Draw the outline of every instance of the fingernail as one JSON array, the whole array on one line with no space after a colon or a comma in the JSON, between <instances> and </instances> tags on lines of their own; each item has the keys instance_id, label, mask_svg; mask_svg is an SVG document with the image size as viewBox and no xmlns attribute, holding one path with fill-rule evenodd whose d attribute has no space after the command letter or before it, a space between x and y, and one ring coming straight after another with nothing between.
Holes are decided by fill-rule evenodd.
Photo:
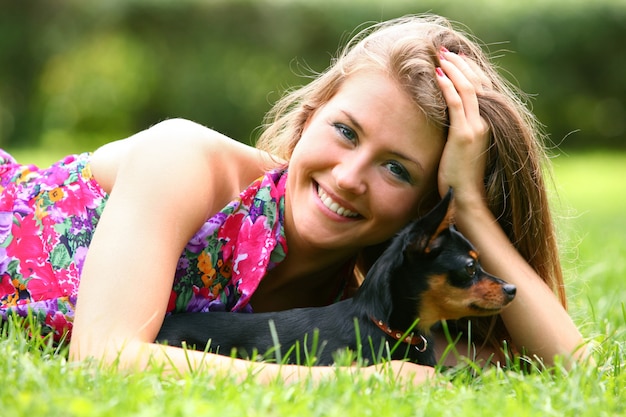
<instances>
[{"instance_id":1,"label":"fingernail","mask_svg":"<svg viewBox=\"0 0 626 417\"><path fill-rule=\"evenodd\" d=\"M437 75L441 77L445 77L443 76L445 75L443 71L440 67L436 67L436 69L435 70Z\"/></svg>"},{"instance_id":2,"label":"fingernail","mask_svg":"<svg viewBox=\"0 0 626 417\"><path fill-rule=\"evenodd\" d=\"M442 45L440 48L441 51L445 53L450 51L446 48L446 47Z\"/></svg>"}]
</instances>

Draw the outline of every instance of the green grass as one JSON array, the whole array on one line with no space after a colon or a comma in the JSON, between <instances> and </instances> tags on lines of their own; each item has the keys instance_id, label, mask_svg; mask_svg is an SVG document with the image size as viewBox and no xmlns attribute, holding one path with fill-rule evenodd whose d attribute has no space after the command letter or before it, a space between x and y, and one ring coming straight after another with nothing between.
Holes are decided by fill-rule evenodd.
<instances>
[{"instance_id":1,"label":"green grass","mask_svg":"<svg viewBox=\"0 0 626 417\"><path fill-rule=\"evenodd\" d=\"M442 381L450 381L451 385L407 387L397 384L388 376L365 378L338 371L336 378L315 385L307 382L292 386L280 382L267 386L258 386L252 378L242 383L234 383L227 378L200 374L179 379L160 375L158 370L127 374L108 368L67 362L64 355L39 338L29 338L24 330L7 324L0 339L0 414L10 416L201 416L215 414L222 416L367 416L371 415L416 416L610 416L624 415L626 411L625 337L626 333L626 287L623 283L626 254L624 178L626 174L626 154L584 154L555 159L555 178L560 196L558 211L566 252L565 262L571 313L586 338L595 341L597 347L593 354L596 365L581 364L566 372L559 365L548 371L533 370L529 372L474 369L476 377L467 370L442 375ZM27 162L26 154L19 158ZM38 163L47 162L43 156Z\"/></svg>"},{"instance_id":2,"label":"green grass","mask_svg":"<svg viewBox=\"0 0 626 417\"><path fill-rule=\"evenodd\" d=\"M560 223L563 229L564 253L567 281L569 285L569 295L571 312L586 336L599 331L603 334L610 328L621 327L623 331L626 321L626 317L623 310L626 299L626 288L623 284L623 278L626 274L626 186L623 181L626 176L626 154L591 153L569 157L565 156L557 158L554 162L557 186L560 195L561 213Z\"/></svg>"}]
</instances>

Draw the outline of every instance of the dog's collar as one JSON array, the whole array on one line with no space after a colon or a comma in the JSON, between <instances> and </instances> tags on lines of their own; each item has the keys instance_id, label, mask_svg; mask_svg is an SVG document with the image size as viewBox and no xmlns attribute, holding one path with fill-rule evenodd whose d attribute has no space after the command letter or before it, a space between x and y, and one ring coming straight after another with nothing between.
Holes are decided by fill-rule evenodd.
<instances>
[{"instance_id":1,"label":"dog's collar","mask_svg":"<svg viewBox=\"0 0 626 417\"><path fill-rule=\"evenodd\" d=\"M414 346L420 352L424 352L428 346L428 342L426 338L422 335L417 336L410 334L403 338L404 332L397 330L392 329L386 324L382 321L370 316L370 318L374 324L376 324L378 328L394 339ZM422 347L418 347L419 344L422 344Z\"/></svg>"}]
</instances>

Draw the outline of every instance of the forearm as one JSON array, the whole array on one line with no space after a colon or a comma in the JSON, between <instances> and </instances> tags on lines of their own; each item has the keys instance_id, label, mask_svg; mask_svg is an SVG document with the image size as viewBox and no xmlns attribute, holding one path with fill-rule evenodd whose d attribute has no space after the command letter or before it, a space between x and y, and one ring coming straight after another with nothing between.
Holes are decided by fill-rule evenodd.
<instances>
[{"instance_id":1,"label":"forearm","mask_svg":"<svg viewBox=\"0 0 626 417\"><path fill-rule=\"evenodd\" d=\"M199 372L212 374L218 377L228 377L240 383L253 375L258 383L268 383L280 378L286 381L292 381L302 379L307 376L307 368L298 366L285 365L281 366L274 364L249 361L216 354L157 344L137 342L125 348L120 352L121 364L125 369L132 371L140 371L146 369L161 369L164 374L170 374L181 377L190 373ZM318 373L320 377L330 372L331 368L323 368Z\"/></svg>"},{"instance_id":2,"label":"forearm","mask_svg":"<svg viewBox=\"0 0 626 417\"><path fill-rule=\"evenodd\" d=\"M135 341L103 349L99 352L102 362L117 365L121 371L139 372L149 369L158 369L164 373L181 377L192 372L208 373L220 377L227 377L240 382L252 377L258 383L265 384L280 380L286 382L310 381L317 382L334 377L337 372L358 372L363 376L387 373L395 380L416 384L431 380L434 374L434 368L398 361L394 361L383 364L361 368L353 367L318 366L314 367L289 364L280 364L250 361L216 354L151 343ZM71 359L80 360L88 359L88 355L78 355L75 351Z\"/></svg>"},{"instance_id":3,"label":"forearm","mask_svg":"<svg viewBox=\"0 0 626 417\"><path fill-rule=\"evenodd\" d=\"M552 363L555 355L580 357L583 352L580 348L583 342L581 335L570 317L555 295L514 247L485 205L473 204L462 208L457 214L457 226L480 251L481 262L487 271L517 286L516 299L500 314L515 346L531 355L537 356L548 364Z\"/></svg>"},{"instance_id":4,"label":"forearm","mask_svg":"<svg viewBox=\"0 0 626 417\"><path fill-rule=\"evenodd\" d=\"M255 362L194 350L138 341L122 342L116 343L112 341L109 345L92 352L80 352L76 348L71 350L70 355L72 360L81 361L95 358L101 364L115 366L117 370L124 372L141 372L149 369L161 371L165 375L171 375L182 377L188 374L197 372L210 373L216 376L227 376L237 381L243 381L252 375L256 376L259 382L266 383L279 378L289 381L306 377L305 367L286 366L279 366L275 364ZM318 372L321 376L332 368L325 368Z\"/></svg>"}]
</instances>

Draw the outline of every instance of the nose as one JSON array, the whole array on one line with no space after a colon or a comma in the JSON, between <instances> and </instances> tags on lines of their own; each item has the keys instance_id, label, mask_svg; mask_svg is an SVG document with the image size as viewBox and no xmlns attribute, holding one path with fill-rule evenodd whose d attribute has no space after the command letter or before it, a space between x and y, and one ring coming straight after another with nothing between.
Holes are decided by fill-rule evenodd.
<instances>
[{"instance_id":1,"label":"nose","mask_svg":"<svg viewBox=\"0 0 626 417\"><path fill-rule=\"evenodd\" d=\"M510 300L511 300L515 297L516 293L516 286L512 284L507 284L503 285L502 289L506 297Z\"/></svg>"},{"instance_id":2,"label":"nose","mask_svg":"<svg viewBox=\"0 0 626 417\"><path fill-rule=\"evenodd\" d=\"M367 177L365 164L357 158L345 158L333 168L332 172L337 186L340 189L355 194L363 194L367 189Z\"/></svg>"}]
</instances>

